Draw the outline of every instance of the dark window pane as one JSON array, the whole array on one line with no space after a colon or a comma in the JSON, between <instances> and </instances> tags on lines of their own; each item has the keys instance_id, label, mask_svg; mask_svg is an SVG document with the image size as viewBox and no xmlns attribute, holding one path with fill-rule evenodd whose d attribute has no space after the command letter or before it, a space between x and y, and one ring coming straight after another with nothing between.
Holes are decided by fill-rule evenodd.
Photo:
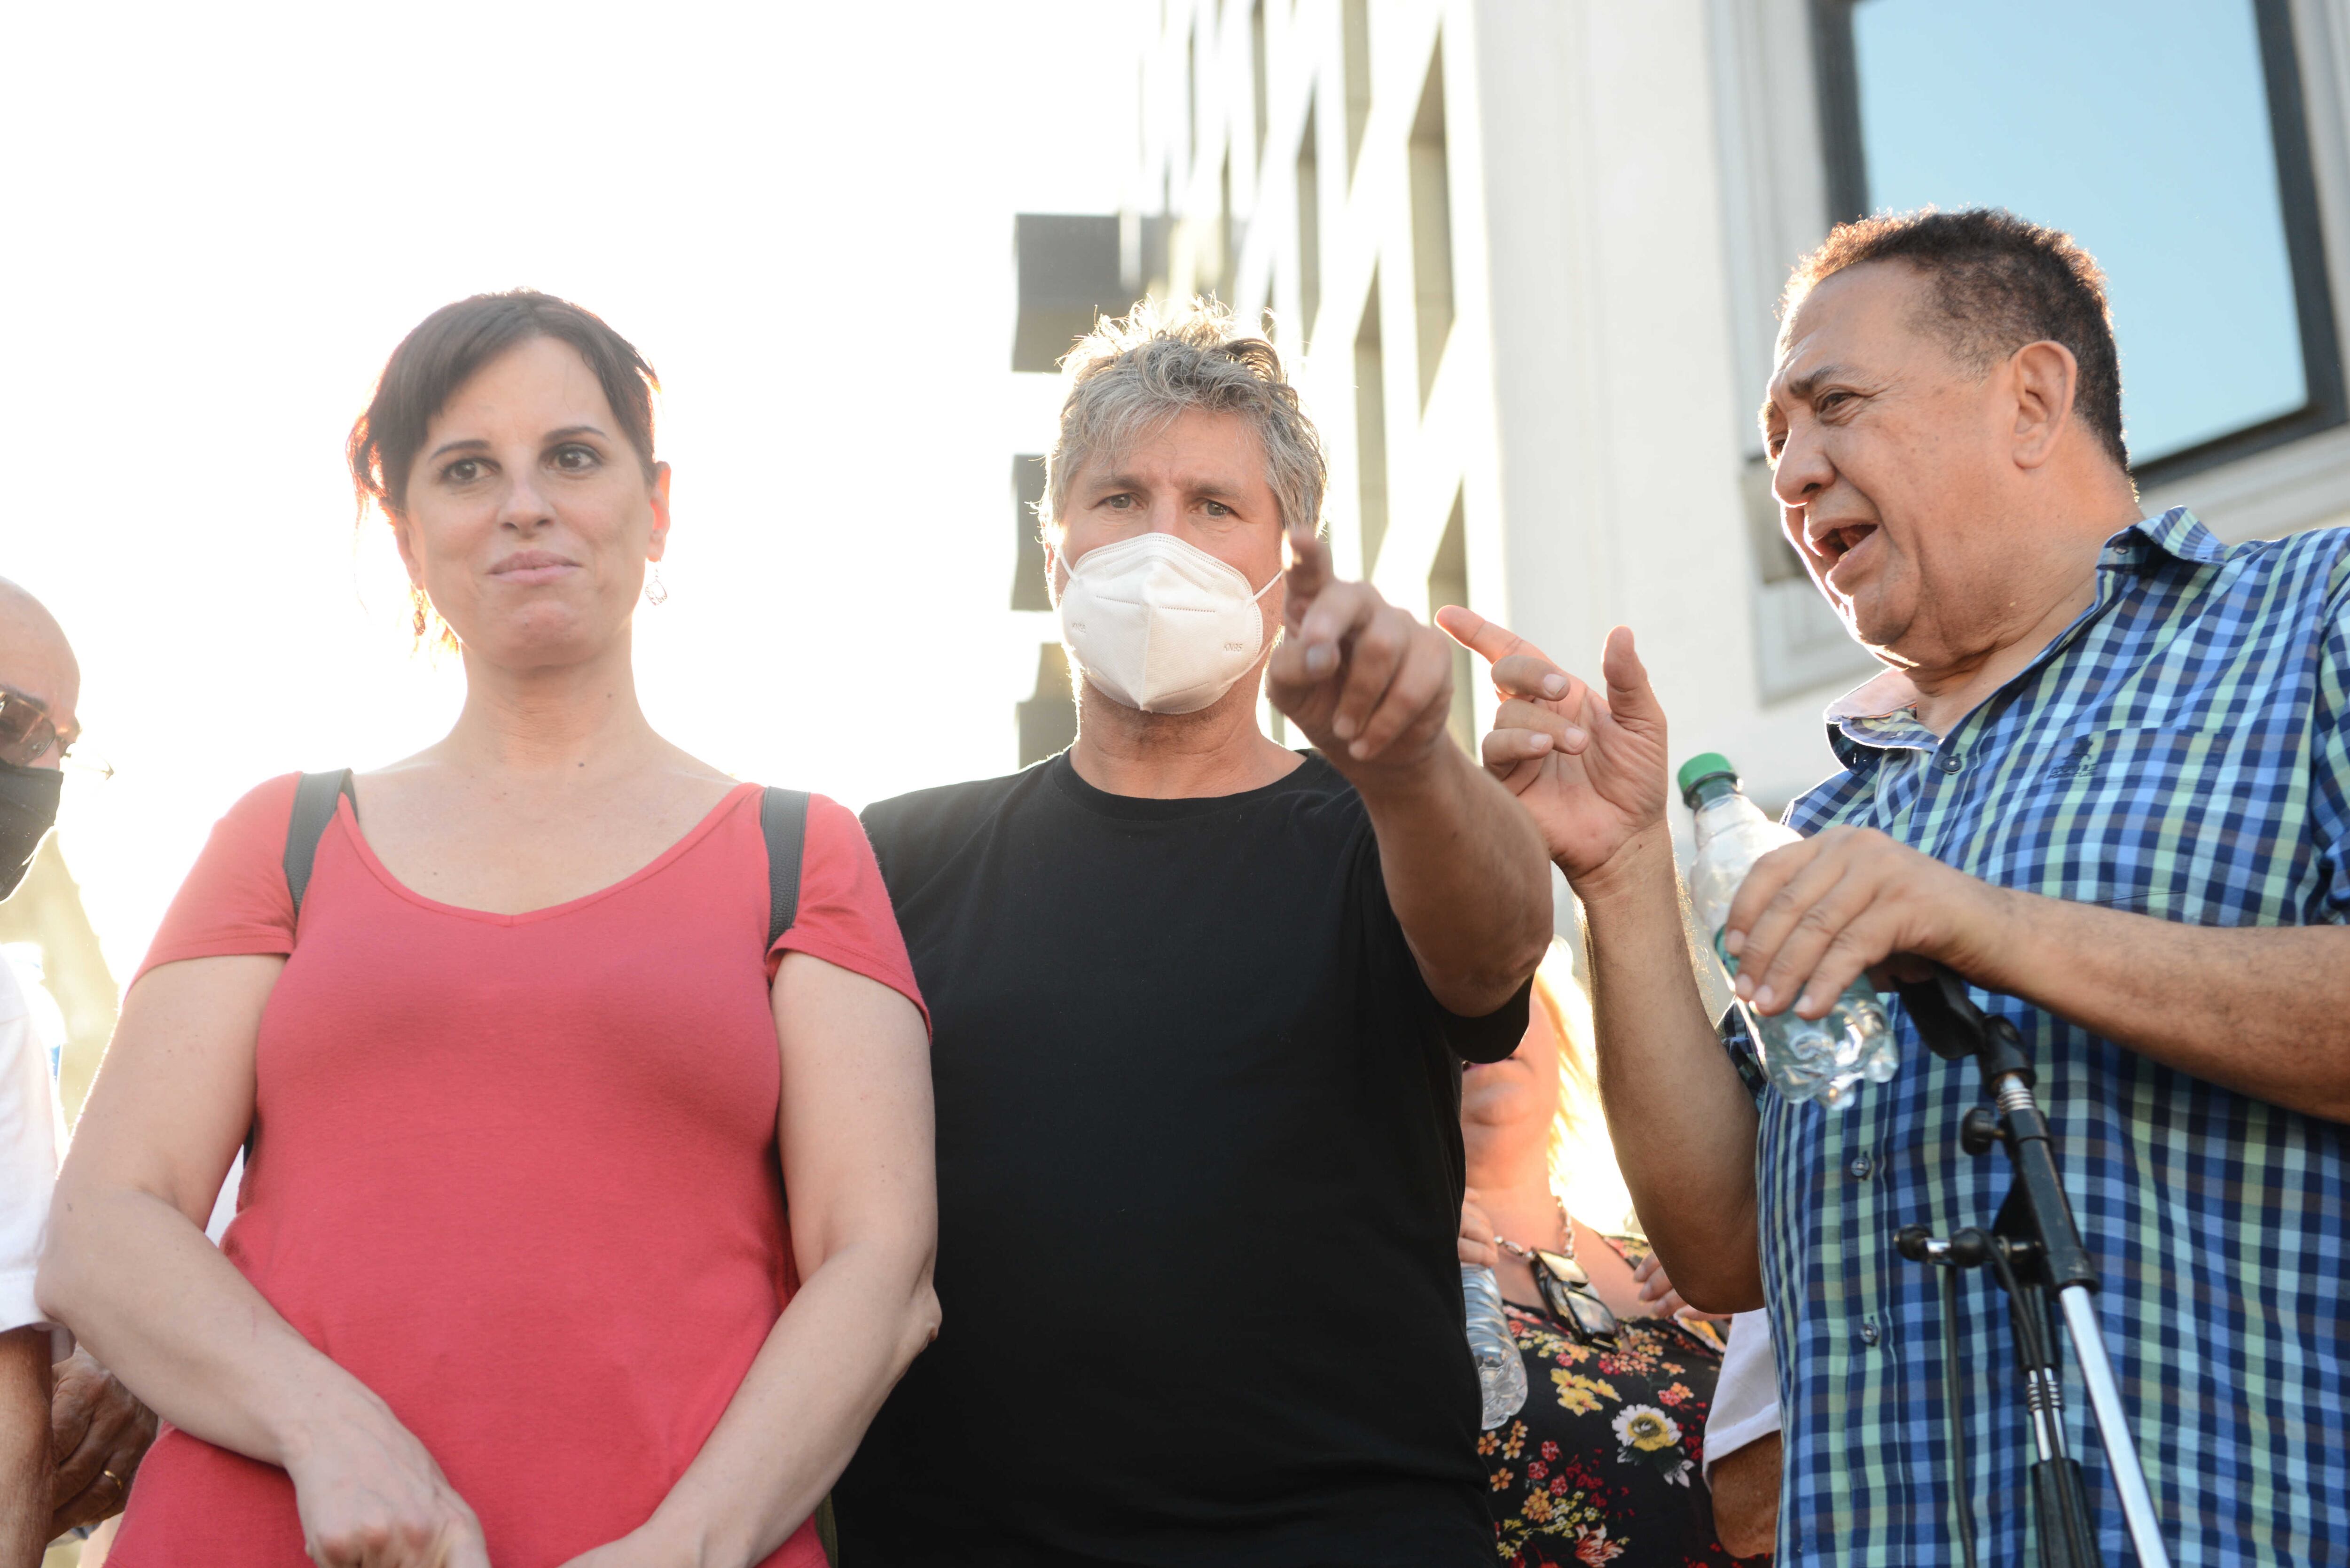
<instances>
[{"instance_id":1,"label":"dark window pane","mask_svg":"<svg viewBox=\"0 0 2350 1568\"><path fill-rule=\"evenodd\" d=\"M1044 457L1023 454L1013 459L1012 489L1014 506L1014 572L1009 607L1015 611L1046 611L1053 608L1045 569L1045 556L1036 509L1044 495L1045 474Z\"/></svg>"},{"instance_id":2,"label":"dark window pane","mask_svg":"<svg viewBox=\"0 0 2350 1568\"><path fill-rule=\"evenodd\" d=\"M2309 396L2263 68L2251 0L1861 0L1852 7L1852 41L1868 206L1877 211L1994 204L2072 233L2106 267L2121 355L2128 443L2136 465L2301 409Z\"/></svg>"}]
</instances>

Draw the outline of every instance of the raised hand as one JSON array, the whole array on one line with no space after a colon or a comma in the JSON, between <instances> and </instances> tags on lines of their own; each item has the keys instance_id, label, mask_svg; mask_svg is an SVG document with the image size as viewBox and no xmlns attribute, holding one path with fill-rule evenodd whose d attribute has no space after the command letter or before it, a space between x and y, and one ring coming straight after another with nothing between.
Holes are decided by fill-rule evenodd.
<instances>
[{"instance_id":1,"label":"raised hand","mask_svg":"<svg viewBox=\"0 0 2350 1568\"><path fill-rule=\"evenodd\" d=\"M1534 815L1552 858L1574 883L1600 871L1633 839L1663 825L1669 794L1666 719L1638 659L1628 628L1611 631L1603 655L1604 697L1510 629L1461 607L1444 607L1437 622L1452 638L1490 662L1501 705L1481 748L1484 764Z\"/></svg>"},{"instance_id":2,"label":"raised hand","mask_svg":"<svg viewBox=\"0 0 2350 1568\"><path fill-rule=\"evenodd\" d=\"M1284 613L1284 635L1269 665L1267 691L1271 700L1341 772L1411 763L1441 742L1451 703L1451 654L1443 638L1401 608L1389 605L1367 584L1336 579L1326 540L1293 530Z\"/></svg>"}]
</instances>

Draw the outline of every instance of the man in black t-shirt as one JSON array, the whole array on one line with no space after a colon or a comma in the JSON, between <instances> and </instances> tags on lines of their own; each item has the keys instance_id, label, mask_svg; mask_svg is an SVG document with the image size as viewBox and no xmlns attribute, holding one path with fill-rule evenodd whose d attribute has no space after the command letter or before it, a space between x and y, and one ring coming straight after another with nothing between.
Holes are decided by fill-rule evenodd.
<instances>
[{"instance_id":1,"label":"man in black t-shirt","mask_svg":"<svg viewBox=\"0 0 2350 1568\"><path fill-rule=\"evenodd\" d=\"M843 1557L855 1568L1070 1564L1487 1568L1494 1561L1454 1243L1461 1204L1459 1063L1508 1055L1525 1027L1527 984L1551 934L1548 867L1530 817L1449 738L1451 648L1365 585L1336 581L1316 528L1324 478L1320 448L1272 348L1214 307L1107 323L1076 350L1044 505L1048 573L1081 684L1079 739L1067 753L1017 774L881 802L865 815L934 1023L943 1331L884 1406L837 1494ZM1316 751L1287 752L1257 727L1259 682Z\"/></svg>"}]
</instances>

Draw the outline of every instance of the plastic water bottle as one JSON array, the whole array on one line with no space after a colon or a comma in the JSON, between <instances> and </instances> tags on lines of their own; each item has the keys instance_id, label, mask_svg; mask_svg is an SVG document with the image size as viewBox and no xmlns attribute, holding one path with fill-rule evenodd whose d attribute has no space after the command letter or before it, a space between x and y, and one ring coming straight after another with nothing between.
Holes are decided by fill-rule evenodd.
<instances>
[{"instance_id":1,"label":"plastic water bottle","mask_svg":"<svg viewBox=\"0 0 2350 1568\"><path fill-rule=\"evenodd\" d=\"M1898 1067L1896 1039L1885 1010L1865 976L1855 981L1825 1016L1815 1022L1801 1019L1791 1007L1767 1018L1740 1003L1767 1078L1790 1101L1817 1100L1832 1109L1846 1106L1857 1082L1884 1083ZM1777 847L1802 841L1794 830L1773 822L1743 794L1733 766L1720 753L1702 753L1684 763L1677 779L1684 799L1695 815L1697 854L1689 869L1689 891L1701 928L1709 932L1726 973L1736 974L1737 961L1721 950L1721 933L1737 890L1757 859Z\"/></svg>"},{"instance_id":2,"label":"plastic water bottle","mask_svg":"<svg viewBox=\"0 0 2350 1568\"><path fill-rule=\"evenodd\" d=\"M1528 1396L1528 1383L1523 1360L1508 1325L1496 1277L1489 1267L1465 1263L1461 1266L1468 1342L1480 1380L1482 1402L1481 1429L1495 1429L1521 1408Z\"/></svg>"}]
</instances>

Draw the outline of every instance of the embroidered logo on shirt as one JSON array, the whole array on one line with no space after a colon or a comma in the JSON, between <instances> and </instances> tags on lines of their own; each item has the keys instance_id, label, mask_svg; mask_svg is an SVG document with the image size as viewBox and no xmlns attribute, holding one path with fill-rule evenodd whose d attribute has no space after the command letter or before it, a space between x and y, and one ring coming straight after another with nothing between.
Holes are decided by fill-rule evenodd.
<instances>
[{"instance_id":1,"label":"embroidered logo on shirt","mask_svg":"<svg viewBox=\"0 0 2350 1568\"><path fill-rule=\"evenodd\" d=\"M2085 777L2094 773L2094 763L2090 756L2092 742L2090 737L2083 736L2075 739L2069 750L2051 766L2046 776L2052 780Z\"/></svg>"}]
</instances>

